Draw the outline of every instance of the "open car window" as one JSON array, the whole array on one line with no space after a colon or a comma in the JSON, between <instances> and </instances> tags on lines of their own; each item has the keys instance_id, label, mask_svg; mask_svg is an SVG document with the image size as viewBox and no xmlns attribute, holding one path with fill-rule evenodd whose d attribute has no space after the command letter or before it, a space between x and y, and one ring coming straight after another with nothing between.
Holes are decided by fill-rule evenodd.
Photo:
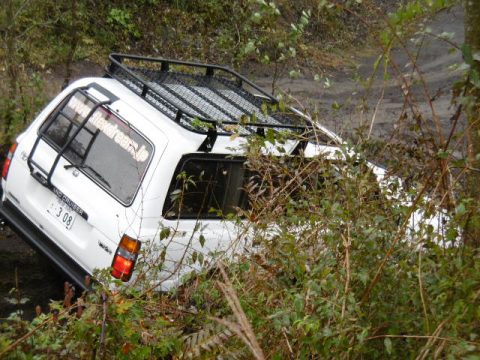
<instances>
[{"instance_id":1,"label":"open car window","mask_svg":"<svg viewBox=\"0 0 480 360\"><path fill-rule=\"evenodd\" d=\"M92 180L124 205L128 206L132 203L153 153L153 147L147 139L126 122L110 111L107 107L101 106L91 113L95 103L81 93L77 92L61 104L53 114L42 126L47 127L46 134L46 141L58 151L68 142L86 117L90 116L87 122L75 137L64 153L65 158Z\"/></svg>"}]
</instances>

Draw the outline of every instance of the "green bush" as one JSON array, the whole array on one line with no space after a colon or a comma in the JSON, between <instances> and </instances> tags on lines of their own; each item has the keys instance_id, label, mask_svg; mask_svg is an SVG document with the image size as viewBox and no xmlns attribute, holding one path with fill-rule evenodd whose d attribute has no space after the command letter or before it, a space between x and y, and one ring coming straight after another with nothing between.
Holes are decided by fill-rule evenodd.
<instances>
[{"instance_id":1,"label":"green bush","mask_svg":"<svg viewBox=\"0 0 480 360\"><path fill-rule=\"evenodd\" d=\"M55 313L40 316L30 323L13 316L4 323L0 335L0 355L18 338L27 333L27 337L7 352L11 359L32 356L38 358L168 358L217 357L252 358L252 345L239 336L251 330L267 358L390 358L400 359L416 357L472 358L479 352L480 258L478 251L461 245L445 247L443 241L456 240L458 226L454 215L447 231L439 233L426 220L411 229L408 220L414 209L431 213L431 201L424 200L422 192L415 201L410 192L403 191L393 176L385 186L380 186L366 160L346 148L340 154L341 161L321 156L313 158L264 156L258 149L267 140L260 138L251 142L248 163L253 175L247 187L255 220L251 223L238 222L248 236L237 240L250 243L250 252L235 257L227 266L228 280L216 270L194 276L173 294L156 294L151 285L162 263L161 253L156 262L140 266L136 286L112 291L106 286L97 286L77 303L68 307L54 305ZM246 330L241 326L238 308L233 307L235 296L252 328ZM274 142L282 152L282 139ZM185 261L199 261L188 256ZM162 232L164 239L172 235ZM105 272L104 282L110 277Z\"/></svg>"}]
</instances>

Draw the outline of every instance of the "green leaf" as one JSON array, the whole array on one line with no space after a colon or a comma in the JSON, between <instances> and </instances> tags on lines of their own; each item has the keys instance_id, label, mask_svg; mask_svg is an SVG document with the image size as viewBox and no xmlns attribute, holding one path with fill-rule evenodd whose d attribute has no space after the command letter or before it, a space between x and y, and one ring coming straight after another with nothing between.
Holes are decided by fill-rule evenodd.
<instances>
[{"instance_id":1,"label":"green leaf","mask_svg":"<svg viewBox=\"0 0 480 360\"><path fill-rule=\"evenodd\" d=\"M476 88L480 88L480 78L479 74L476 70L472 70L470 73L470 81Z\"/></svg>"},{"instance_id":2,"label":"green leaf","mask_svg":"<svg viewBox=\"0 0 480 360\"><path fill-rule=\"evenodd\" d=\"M194 227L194 230L192 231L196 232L200 229L201 225L201 223L199 222L197 222Z\"/></svg>"},{"instance_id":3,"label":"green leaf","mask_svg":"<svg viewBox=\"0 0 480 360\"><path fill-rule=\"evenodd\" d=\"M250 40L246 45L244 49L244 53L247 54L248 54L256 50L256 47L254 41Z\"/></svg>"},{"instance_id":4,"label":"green leaf","mask_svg":"<svg viewBox=\"0 0 480 360\"><path fill-rule=\"evenodd\" d=\"M449 156L450 155L448 151L440 151L437 153L437 157L441 159L447 159Z\"/></svg>"},{"instance_id":5,"label":"green leaf","mask_svg":"<svg viewBox=\"0 0 480 360\"><path fill-rule=\"evenodd\" d=\"M342 108L342 104L337 103L339 102L333 101L335 102L331 105L334 110L340 110Z\"/></svg>"},{"instance_id":6,"label":"green leaf","mask_svg":"<svg viewBox=\"0 0 480 360\"><path fill-rule=\"evenodd\" d=\"M204 263L204 257L203 253L199 252L201 253L198 253L198 261L200 265L203 265Z\"/></svg>"},{"instance_id":7,"label":"green leaf","mask_svg":"<svg viewBox=\"0 0 480 360\"><path fill-rule=\"evenodd\" d=\"M302 73L298 70L292 70L289 72L289 76L292 78L298 78L301 74Z\"/></svg>"},{"instance_id":8,"label":"green leaf","mask_svg":"<svg viewBox=\"0 0 480 360\"><path fill-rule=\"evenodd\" d=\"M467 44L463 44L461 47L462 52L463 56L464 59L467 64L472 65L473 63L473 56L471 48Z\"/></svg>"},{"instance_id":9,"label":"green leaf","mask_svg":"<svg viewBox=\"0 0 480 360\"><path fill-rule=\"evenodd\" d=\"M255 12L252 16L252 18L251 18L253 22L257 24L261 22L262 16L259 12Z\"/></svg>"},{"instance_id":10,"label":"green leaf","mask_svg":"<svg viewBox=\"0 0 480 360\"><path fill-rule=\"evenodd\" d=\"M199 237L199 241L201 246L204 247L205 242L206 240L203 234L202 233Z\"/></svg>"},{"instance_id":11,"label":"green leaf","mask_svg":"<svg viewBox=\"0 0 480 360\"><path fill-rule=\"evenodd\" d=\"M263 114L266 115L268 114L268 107L266 103L262 103L261 105L261 109Z\"/></svg>"},{"instance_id":12,"label":"green leaf","mask_svg":"<svg viewBox=\"0 0 480 360\"><path fill-rule=\"evenodd\" d=\"M392 343L391 339L387 337L386 339L385 337L384 343L386 351L389 355L392 353Z\"/></svg>"},{"instance_id":13,"label":"green leaf","mask_svg":"<svg viewBox=\"0 0 480 360\"><path fill-rule=\"evenodd\" d=\"M170 228L163 228L160 233L160 240L163 240L169 237L170 235Z\"/></svg>"},{"instance_id":14,"label":"green leaf","mask_svg":"<svg viewBox=\"0 0 480 360\"><path fill-rule=\"evenodd\" d=\"M377 70L381 60L383 59L383 54L382 54L380 55L379 55L374 63L373 69L374 69L375 72Z\"/></svg>"},{"instance_id":15,"label":"green leaf","mask_svg":"<svg viewBox=\"0 0 480 360\"><path fill-rule=\"evenodd\" d=\"M274 130L269 128L267 131L265 135L265 139L272 144L275 144L276 140L276 138Z\"/></svg>"},{"instance_id":16,"label":"green leaf","mask_svg":"<svg viewBox=\"0 0 480 360\"><path fill-rule=\"evenodd\" d=\"M174 202L178 199L182 192L182 190L180 189L176 189L170 193L170 197L173 202Z\"/></svg>"},{"instance_id":17,"label":"green leaf","mask_svg":"<svg viewBox=\"0 0 480 360\"><path fill-rule=\"evenodd\" d=\"M454 38L455 33L453 32L442 32L442 33L438 35L438 37L449 40L453 40Z\"/></svg>"},{"instance_id":18,"label":"green leaf","mask_svg":"<svg viewBox=\"0 0 480 360\"><path fill-rule=\"evenodd\" d=\"M122 303L118 304L116 308L116 312L119 314L123 314L129 310L134 304L134 302L130 301L125 301Z\"/></svg>"},{"instance_id":19,"label":"green leaf","mask_svg":"<svg viewBox=\"0 0 480 360\"><path fill-rule=\"evenodd\" d=\"M456 209L456 213L461 216L462 214L463 216L466 212L466 208L464 203L460 203L457 207Z\"/></svg>"},{"instance_id":20,"label":"green leaf","mask_svg":"<svg viewBox=\"0 0 480 360\"><path fill-rule=\"evenodd\" d=\"M297 313L299 313L303 311L304 307L304 302L303 298L299 295L297 295L294 301L294 308Z\"/></svg>"},{"instance_id":21,"label":"green leaf","mask_svg":"<svg viewBox=\"0 0 480 360\"><path fill-rule=\"evenodd\" d=\"M456 240L458 236L458 232L457 229L453 228L450 228L447 230L446 237L448 241L452 241Z\"/></svg>"}]
</instances>

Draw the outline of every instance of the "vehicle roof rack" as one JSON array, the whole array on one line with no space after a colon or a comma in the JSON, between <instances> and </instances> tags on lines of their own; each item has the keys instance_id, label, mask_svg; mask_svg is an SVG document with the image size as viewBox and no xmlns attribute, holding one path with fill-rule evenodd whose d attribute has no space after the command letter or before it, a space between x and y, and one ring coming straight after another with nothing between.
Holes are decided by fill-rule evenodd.
<instances>
[{"instance_id":1,"label":"vehicle roof rack","mask_svg":"<svg viewBox=\"0 0 480 360\"><path fill-rule=\"evenodd\" d=\"M283 109L278 100L238 73L226 67L215 65L113 53L109 57L111 64L106 68L107 74L123 84L173 121L188 130L208 135L199 151L210 151L218 135L229 135L236 131L244 136L252 133L263 134L266 127L278 130L288 130L301 134L308 129L309 120L287 108Z\"/></svg>"}]
</instances>

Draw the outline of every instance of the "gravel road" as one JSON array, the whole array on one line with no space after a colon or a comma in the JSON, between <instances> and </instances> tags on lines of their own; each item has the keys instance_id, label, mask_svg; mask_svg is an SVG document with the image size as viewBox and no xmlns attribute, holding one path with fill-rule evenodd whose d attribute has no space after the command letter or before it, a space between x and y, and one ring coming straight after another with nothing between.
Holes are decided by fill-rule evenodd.
<instances>
[{"instance_id":1,"label":"gravel road","mask_svg":"<svg viewBox=\"0 0 480 360\"><path fill-rule=\"evenodd\" d=\"M307 108L315 111L322 123L339 134L349 134L360 125L370 127L373 118L372 134L382 138L389 135L398 121L404 107L404 97L400 84L398 73L389 67L390 79L384 81L383 74L377 75L367 96L364 87L352 79L357 75L364 79L372 75L378 55L356 59L359 65L357 69L347 68L341 71L334 71L327 75L331 83L330 87L326 88L323 81L312 81L311 77L294 79L284 78L278 82L279 87L303 103ZM424 25L430 29L431 35L412 37L407 46L410 55L403 49L397 49L392 52L393 61L402 74L411 79L419 79L419 73L427 83L430 98L434 98L433 105L437 115L445 130L449 128L451 115L453 111L450 105L452 84L460 77L460 72L450 70L451 65L462 63L461 53L457 51L449 53L450 45L434 36L446 33L453 33L452 43L462 44L464 37L463 20L464 16L462 6L457 6L438 13L433 20ZM411 90L415 95L418 108L424 115L427 122L433 115L421 84L413 84ZM266 89L271 89L271 79L263 77L255 80ZM418 72L412 73L412 58L416 58ZM335 110L331 107L336 103L342 105L341 110ZM361 104L366 104L367 109Z\"/></svg>"}]
</instances>

